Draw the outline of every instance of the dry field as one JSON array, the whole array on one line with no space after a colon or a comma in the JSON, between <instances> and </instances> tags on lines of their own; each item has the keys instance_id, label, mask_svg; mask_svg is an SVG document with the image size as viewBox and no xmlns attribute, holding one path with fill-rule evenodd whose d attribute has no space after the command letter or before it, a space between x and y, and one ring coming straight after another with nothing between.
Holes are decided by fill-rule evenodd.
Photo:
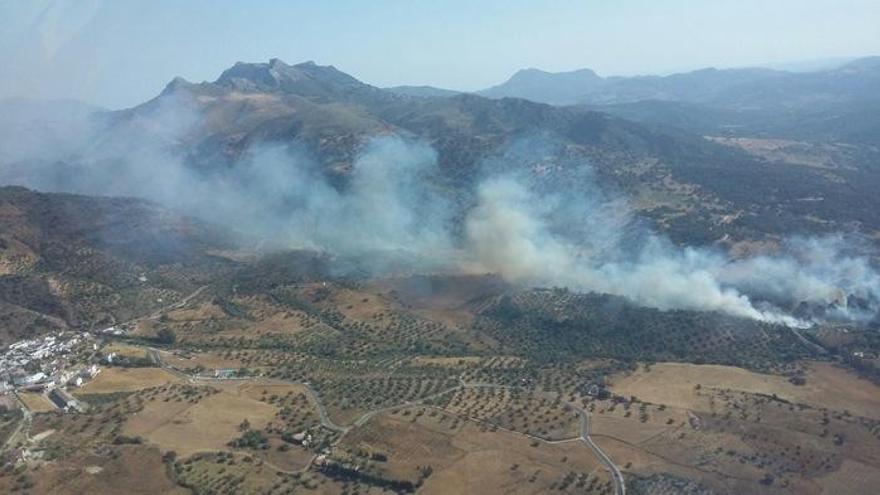
<instances>
[{"instance_id":1,"label":"dry field","mask_svg":"<svg viewBox=\"0 0 880 495\"><path fill-rule=\"evenodd\" d=\"M384 453L389 457L387 463L382 463L381 468L390 478L416 480L420 467L431 466L433 473L426 479L419 493L545 493L558 490L563 493L589 493L589 487L597 488L610 482L606 473L590 451L580 442L553 444L536 442L518 434L488 429L469 422L462 422L431 409L415 408L375 418L361 429L344 438L344 445L351 448Z\"/></svg>"},{"instance_id":2,"label":"dry field","mask_svg":"<svg viewBox=\"0 0 880 495\"><path fill-rule=\"evenodd\" d=\"M115 495L121 493L137 495L185 495L188 491L174 484L168 477L159 452L154 447L138 446L120 446L115 448L112 456L99 456L84 452L67 461L41 464L36 470L20 476L9 473L0 474L0 493L27 493L35 495L66 493L97 495ZM29 489L22 490L23 485L22 478L33 486Z\"/></svg>"},{"instance_id":3,"label":"dry field","mask_svg":"<svg viewBox=\"0 0 880 495\"><path fill-rule=\"evenodd\" d=\"M248 365L243 360L232 357L225 357L223 354L215 352L204 352L187 356L165 352L160 352L162 361L169 366L180 369L196 368L200 366L208 370L227 368L237 369Z\"/></svg>"},{"instance_id":4,"label":"dry field","mask_svg":"<svg viewBox=\"0 0 880 495\"><path fill-rule=\"evenodd\" d=\"M106 355L113 353L120 356L135 358L142 358L146 355L147 351L145 347L116 342L111 342L100 350Z\"/></svg>"},{"instance_id":5,"label":"dry field","mask_svg":"<svg viewBox=\"0 0 880 495\"><path fill-rule=\"evenodd\" d=\"M186 484L199 487L209 493L227 494L266 493L280 480L274 469L256 462L248 456L228 455L222 454L208 454L188 459L184 462L178 475L179 479Z\"/></svg>"},{"instance_id":6,"label":"dry field","mask_svg":"<svg viewBox=\"0 0 880 495\"><path fill-rule=\"evenodd\" d=\"M220 307L215 304L209 303L203 303L193 308L183 308L169 311L166 316L173 321L177 322L192 321L200 321L210 319L223 319L227 317L226 313Z\"/></svg>"},{"instance_id":7,"label":"dry field","mask_svg":"<svg viewBox=\"0 0 880 495\"><path fill-rule=\"evenodd\" d=\"M771 162L782 162L816 168L833 170L841 167L839 159L848 155L849 150L845 147L829 143L820 144L780 139L719 137L708 137L708 139L717 143L746 151L748 153Z\"/></svg>"},{"instance_id":8,"label":"dry field","mask_svg":"<svg viewBox=\"0 0 880 495\"><path fill-rule=\"evenodd\" d=\"M806 364L806 385L798 386L790 383L785 377L758 373L734 367L715 365L700 365L680 363L659 363L651 366L650 371L639 370L627 376L617 376L612 379L612 389L614 393L625 396L633 395L644 401L692 410L711 411L709 402L711 395L697 389L697 384L702 389L726 389L757 394L775 395L788 401L836 410L847 410L854 414L874 418L880 418L880 387L832 364L816 362Z\"/></svg>"},{"instance_id":9,"label":"dry field","mask_svg":"<svg viewBox=\"0 0 880 495\"><path fill-rule=\"evenodd\" d=\"M724 494L756 493L761 488L768 489L757 482L764 473L753 471L751 477L743 476L742 472L727 472L720 470L719 466L708 463L693 465L683 463L678 459L668 456L664 453L655 453L651 451L613 438L598 436L594 440L621 468L626 474L644 476L661 473L667 473L672 475L691 479L712 490L717 493ZM810 493L802 491L786 491L769 489L769 493ZM810 484L799 481L798 488L805 488Z\"/></svg>"},{"instance_id":10,"label":"dry field","mask_svg":"<svg viewBox=\"0 0 880 495\"><path fill-rule=\"evenodd\" d=\"M860 463L856 461L845 460L840 469L826 476L816 480L823 490L823 494L829 494L843 493L855 495L871 495L876 494L880 485L880 468L874 467Z\"/></svg>"},{"instance_id":11,"label":"dry field","mask_svg":"<svg viewBox=\"0 0 880 495\"><path fill-rule=\"evenodd\" d=\"M142 437L166 450L173 450L183 456L203 451L228 450L227 443L242 434L239 427L245 420L255 429L263 428L276 413L275 407L243 395L234 386L218 387L201 387L209 390L205 397L195 401L175 400L166 401L164 397L157 397L146 403L143 410L131 416L125 424L123 431L125 435Z\"/></svg>"},{"instance_id":12,"label":"dry field","mask_svg":"<svg viewBox=\"0 0 880 495\"><path fill-rule=\"evenodd\" d=\"M488 275L434 275L432 276L416 276L379 280L372 283L370 287L373 291L388 294L390 299L394 301L394 307L408 311L430 320L439 322L454 328L467 328L474 320L474 305L478 305L480 300L505 290L508 286L499 277Z\"/></svg>"},{"instance_id":13,"label":"dry field","mask_svg":"<svg viewBox=\"0 0 880 495\"><path fill-rule=\"evenodd\" d=\"M57 409L50 400L41 393L31 392L21 392L17 395L30 411L36 413L53 411Z\"/></svg>"},{"instance_id":14,"label":"dry field","mask_svg":"<svg viewBox=\"0 0 880 495\"><path fill-rule=\"evenodd\" d=\"M734 367L663 363L613 378L611 387L614 393L653 403L646 406L647 420L620 417L620 405L609 407L604 400L591 403L593 431L597 441L631 475L646 476L664 473L693 479L721 493L751 492L760 488L798 494L843 493L876 493L880 461L877 445L880 440L880 391L875 385L828 363L803 363L806 384L800 386L790 383L785 377L755 373Z\"/></svg>"},{"instance_id":15,"label":"dry field","mask_svg":"<svg viewBox=\"0 0 880 495\"><path fill-rule=\"evenodd\" d=\"M177 376L158 368L103 368L97 376L76 391L76 395L124 392L129 392L170 383L175 383L181 381Z\"/></svg>"},{"instance_id":16,"label":"dry field","mask_svg":"<svg viewBox=\"0 0 880 495\"><path fill-rule=\"evenodd\" d=\"M441 402L445 410L452 414L549 440L559 440L577 437L580 431L580 419L576 412L560 402L558 398L514 390L487 388L467 388L447 395L448 401Z\"/></svg>"},{"instance_id":17,"label":"dry field","mask_svg":"<svg viewBox=\"0 0 880 495\"><path fill-rule=\"evenodd\" d=\"M339 311L348 319L362 321L376 320L380 315L389 313L392 308L390 302L382 295L367 291L336 287L326 291L327 295L323 297L318 295L325 289L321 284L315 284L303 291L320 308L331 308Z\"/></svg>"},{"instance_id":18,"label":"dry field","mask_svg":"<svg viewBox=\"0 0 880 495\"><path fill-rule=\"evenodd\" d=\"M439 357L417 356L411 360L411 363L416 366L439 366L457 368L477 365L486 358L479 356L444 357Z\"/></svg>"}]
</instances>

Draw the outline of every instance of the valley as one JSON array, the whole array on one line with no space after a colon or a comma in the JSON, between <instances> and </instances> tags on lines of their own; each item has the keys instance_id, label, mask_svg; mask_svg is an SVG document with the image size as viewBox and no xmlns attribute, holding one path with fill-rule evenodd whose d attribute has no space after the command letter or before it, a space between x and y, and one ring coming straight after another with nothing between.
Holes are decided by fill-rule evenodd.
<instances>
[{"instance_id":1,"label":"valley","mask_svg":"<svg viewBox=\"0 0 880 495\"><path fill-rule=\"evenodd\" d=\"M877 409L878 385L856 374L839 355L817 354L782 328L733 319L722 324L694 313L664 327L664 314L645 309L615 308L616 320L634 325L626 329L584 316L607 308L610 301L565 292L516 289L492 276L425 275L377 279L329 278L305 271L298 278L239 282L234 278L213 282L170 305L118 326L126 331L97 334L99 374L70 393L89 407L83 412L60 413L17 391L28 412L28 425L4 453L26 461L0 478L5 490L51 492L72 479L99 493L131 474L118 463L142 458L158 477L143 489L172 494L181 486L221 493L307 491L360 493L501 489L519 492L640 493L670 487L694 493L766 489L781 493L826 493L839 470L859 470L861 477L847 478L852 493L869 493L880 462L874 455L880 431ZM651 335L638 334L640 313L652 319ZM570 325L582 343L565 339ZM712 354L712 348L739 349L734 353ZM284 267L288 257L270 260Z\"/></svg>"},{"instance_id":2,"label":"valley","mask_svg":"<svg viewBox=\"0 0 880 495\"><path fill-rule=\"evenodd\" d=\"M763 69L703 70L666 76L601 77L589 69L556 74L528 68L501 85L469 94L424 86L377 87L317 62L237 62L210 82L173 78L154 98L126 109L0 101L10 120L0 142L0 493L79 493L210 494L549 493L628 494L874 494L880 481L880 296L877 144L862 110L873 108L877 58L870 57L806 74ZM33 128L43 133L43 147L26 138ZM828 84L837 84L837 99L827 100Z\"/></svg>"}]
</instances>

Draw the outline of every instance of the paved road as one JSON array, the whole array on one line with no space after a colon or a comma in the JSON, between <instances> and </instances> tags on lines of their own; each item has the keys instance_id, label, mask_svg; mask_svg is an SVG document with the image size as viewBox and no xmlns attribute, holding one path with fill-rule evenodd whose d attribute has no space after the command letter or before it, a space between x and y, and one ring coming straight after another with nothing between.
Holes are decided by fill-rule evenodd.
<instances>
[{"instance_id":1,"label":"paved road","mask_svg":"<svg viewBox=\"0 0 880 495\"><path fill-rule=\"evenodd\" d=\"M580 438L583 443L588 446L606 467L612 475L616 495L625 495L625 482L622 473L613 461L593 440L590 436L590 429L589 414L581 408L573 404L569 403L567 404L579 413L581 420L581 431Z\"/></svg>"},{"instance_id":2,"label":"paved road","mask_svg":"<svg viewBox=\"0 0 880 495\"><path fill-rule=\"evenodd\" d=\"M182 308L206 289L210 286L205 285L198 288L193 292L181 299L155 311L152 314L132 320L130 321L137 321L145 319L157 319L164 313L173 310Z\"/></svg>"},{"instance_id":3,"label":"paved road","mask_svg":"<svg viewBox=\"0 0 880 495\"><path fill-rule=\"evenodd\" d=\"M312 402L314 402L318 410L321 423L324 427L344 434L352 428L352 426L340 426L331 420L322 401L317 391L308 383L289 382L292 384L297 384L305 387Z\"/></svg>"},{"instance_id":4,"label":"paved road","mask_svg":"<svg viewBox=\"0 0 880 495\"><path fill-rule=\"evenodd\" d=\"M275 383L280 382L303 386L307 391L318 410L321 423L324 427L342 433L335 442L338 442L352 429L362 426L375 416L388 411L402 407L421 405L435 398L466 388L524 389L525 387L512 386L488 383L467 383L462 380L460 384L418 399L366 412L349 425L338 425L331 420L317 391L308 382L296 382L281 380L270 380ZM611 473L616 495L625 495L625 483L622 473L613 461L593 440L589 435L590 431L589 414L577 405L570 403L565 403L580 414L581 422L580 438L566 439L552 441L519 432L503 429L512 433L518 433L534 439L553 444L580 440L595 454ZM190 380L199 379L195 377L189 377ZM208 382L213 379L204 379ZM176 373L180 371L172 370Z\"/></svg>"},{"instance_id":5,"label":"paved road","mask_svg":"<svg viewBox=\"0 0 880 495\"><path fill-rule=\"evenodd\" d=\"M623 475L617 466L613 461L593 440L590 436L590 429L589 414L582 408L572 403L564 403L579 413L581 424L580 440L590 448L611 473L616 495L625 495L625 483ZM488 383L467 383L462 380L460 388L485 388L508 389L528 389L525 387L503 385ZM545 439L537 438L549 443L561 443L571 441L570 439L566 439L557 441L549 441Z\"/></svg>"}]
</instances>

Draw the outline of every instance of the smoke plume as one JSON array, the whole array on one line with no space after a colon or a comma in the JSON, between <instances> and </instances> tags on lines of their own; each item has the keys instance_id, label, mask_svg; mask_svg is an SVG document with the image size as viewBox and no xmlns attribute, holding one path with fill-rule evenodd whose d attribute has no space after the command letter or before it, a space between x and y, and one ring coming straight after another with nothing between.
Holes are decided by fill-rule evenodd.
<instances>
[{"instance_id":1,"label":"smoke plume","mask_svg":"<svg viewBox=\"0 0 880 495\"><path fill-rule=\"evenodd\" d=\"M45 190L145 197L239 231L243 237L276 247L316 249L365 261L375 273L402 259L418 270L476 270L497 273L513 282L533 286L559 286L618 295L654 308L716 311L742 317L802 327L823 319L866 320L876 316L880 299L880 277L866 258L850 253L841 237L788 239L777 253L733 260L720 250L677 246L642 224L623 198L600 188L588 161L566 155L564 147L547 136L531 136L514 142L483 163L477 182L451 189L439 168L435 151L425 143L393 135L366 141L342 184L329 180L326 168L301 144L253 145L232 167L204 170L186 161L186 141L201 128L200 116L182 100L157 99L146 114L110 123L85 118L68 120L64 131L54 128L42 146L6 146L0 180Z\"/></svg>"}]
</instances>

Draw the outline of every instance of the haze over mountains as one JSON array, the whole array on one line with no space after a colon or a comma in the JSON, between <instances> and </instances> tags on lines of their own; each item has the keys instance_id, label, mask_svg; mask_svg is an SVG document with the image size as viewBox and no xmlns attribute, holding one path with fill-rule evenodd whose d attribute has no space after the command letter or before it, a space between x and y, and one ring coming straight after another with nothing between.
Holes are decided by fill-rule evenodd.
<instances>
[{"instance_id":1,"label":"haze over mountains","mask_svg":"<svg viewBox=\"0 0 880 495\"><path fill-rule=\"evenodd\" d=\"M528 485L528 491L607 494L691 486L690 493L796 492L829 475L847 476L850 461L874 467L877 424L874 388L866 379L879 380L880 273L878 269L880 150L851 130L876 125L876 115L843 115L840 108L870 108L859 89L873 74L871 64L840 76L846 89L829 105L812 82L783 112L769 96L739 89L758 85L771 93L777 78L709 71L716 83L676 90L701 102L649 100L615 104L552 105L520 98L379 89L330 66L272 61L235 64L210 82L170 81L158 96L133 108L110 112L68 102L6 101L0 111L0 183L23 185L0 187L0 345L51 346L69 334L88 339L69 361L103 367L75 396L94 409L81 413L41 412L0 426L26 452L50 452L30 472L40 493L63 492L68 478L36 476L52 472L120 486L133 469L152 469L149 487L223 487L222 493L266 493L299 485L332 493L414 491L420 486L448 488L450 480L472 476L449 438L494 400L504 404L483 417L465 442L482 456L500 439L525 433L512 467L507 446L490 486ZM644 470L630 451L584 446L594 431L606 440L626 429L641 449L676 463ZM28 364L44 385L69 372L52 356ZM618 385L639 372L661 384L633 390ZM780 123L805 124L802 111L818 114L815 136ZM595 458L602 463L578 468L597 482L574 482L574 465ZM26 487L27 477L0 473L0 486ZM447 445L434 453L409 455L416 444ZM538 96L548 77L533 74L529 91ZM727 114L756 118L730 127ZM265 420L240 418L262 407ZM719 437L745 450L719 449ZM710 107L733 93L729 108ZM694 402L665 403L676 394ZM602 79L585 71L573 78Z\"/></svg>"},{"instance_id":2,"label":"haze over mountains","mask_svg":"<svg viewBox=\"0 0 880 495\"><path fill-rule=\"evenodd\" d=\"M212 82L192 83L175 78L158 97L131 109L66 120L61 128L45 127L49 145L36 148L9 141L3 148L17 152L3 168L3 181L53 191L144 197L239 231L243 239L258 239L275 247L316 249L360 260L362 269L381 272L392 266L493 271L519 283L563 286L622 295L652 307L719 310L738 316L803 325L802 317L872 319L880 285L866 257L871 241L840 242L839 235L869 238L880 230L876 210L880 171L873 164L879 150L865 142L834 143L833 127L820 143L784 143L771 150L750 148L724 134L710 139L669 126L643 125L578 105L554 106L517 98L494 98L465 94L446 97L411 96L370 86L333 67L309 62L291 65L274 58L267 63L237 63ZM703 71L661 78L601 78L590 71L553 75L530 70L487 92L497 97L521 91L538 100L543 87L561 102L585 88L587 97L604 102L663 97L678 105L726 105L725 111L776 112L780 104L830 111L827 102L850 105L868 97L877 73L876 59L863 59L828 72L801 74L764 70ZM767 279L747 280L739 273L758 264ZM791 236L833 236L805 242L791 240ZM744 260L731 265L725 251ZM811 289L792 293L792 282ZM664 279L662 287L646 281Z\"/></svg>"},{"instance_id":3,"label":"haze over mountains","mask_svg":"<svg viewBox=\"0 0 880 495\"><path fill-rule=\"evenodd\" d=\"M880 29L878 0L450 2L160 2L95 0L0 1L0 305L0 495L274 495L541 494L590 495L877 495L880 477Z\"/></svg>"},{"instance_id":4,"label":"haze over mountains","mask_svg":"<svg viewBox=\"0 0 880 495\"><path fill-rule=\"evenodd\" d=\"M507 82L476 93L491 97L518 97L554 104L597 104L628 103L645 100L684 101L695 103L710 103L731 107L753 108L770 104L784 106L801 103L854 101L878 98L874 89L880 77L880 57L866 57L847 62L838 67L808 72L790 72L765 68L705 69L665 76L601 77L591 70L585 69L568 72L552 73L534 69L524 69L513 75Z\"/></svg>"},{"instance_id":5,"label":"haze over mountains","mask_svg":"<svg viewBox=\"0 0 880 495\"><path fill-rule=\"evenodd\" d=\"M505 82L475 93L490 98L514 97L556 105L583 105L634 120L663 125L669 125L699 133L782 137L798 139L830 139L878 144L880 132L870 114L880 109L880 97L875 89L880 85L880 57L863 57L804 71L790 71L766 68L705 69L663 76L603 77L588 69L554 73L532 68L520 70ZM392 91L413 96L449 96L455 92L427 86L387 88Z\"/></svg>"}]
</instances>

